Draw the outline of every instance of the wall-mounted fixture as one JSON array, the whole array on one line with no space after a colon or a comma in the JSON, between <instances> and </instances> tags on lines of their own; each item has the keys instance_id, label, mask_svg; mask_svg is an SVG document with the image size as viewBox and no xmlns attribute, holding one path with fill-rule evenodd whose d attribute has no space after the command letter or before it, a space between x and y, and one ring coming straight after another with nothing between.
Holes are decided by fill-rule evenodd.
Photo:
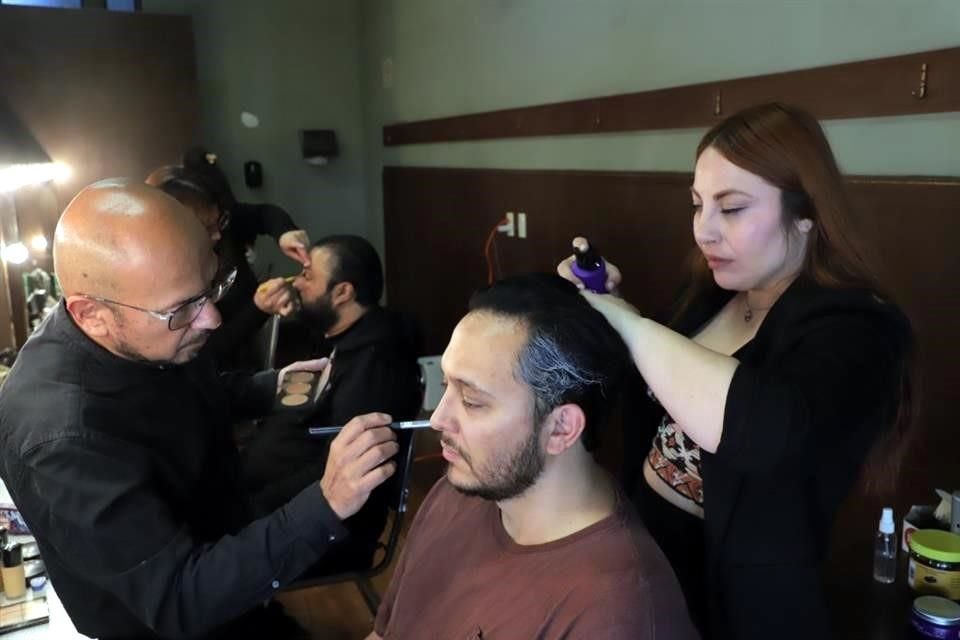
<instances>
[{"instance_id":1,"label":"wall-mounted fixture","mask_svg":"<svg viewBox=\"0 0 960 640\"><path fill-rule=\"evenodd\" d=\"M18 265L26 262L29 257L29 252L26 246L21 242L16 242L11 244L3 246L0 250L0 256L7 263Z\"/></svg>"},{"instance_id":2,"label":"wall-mounted fixture","mask_svg":"<svg viewBox=\"0 0 960 640\"><path fill-rule=\"evenodd\" d=\"M259 118L256 114L246 111L242 111L240 117L242 125L246 128L254 129L258 127L260 122Z\"/></svg>"},{"instance_id":3,"label":"wall-mounted fixture","mask_svg":"<svg viewBox=\"0 0 960 640\"><path fill-rule=\"evenodd\" d=\"M50 287L34 291L27 291L25 270L31 269L30 262L34 257L32 274L43 270L35 260L48 258L48 240L42 233L30 238L29 247L21 239L15 191L24 187L64 180L70 176L71 170L66 164L54 162L21 119L5 101L0 98L0 294L5 325L9 321L10 332L3 342L15 346L30 332L55 305L57 299ZM24 302L21 308L14 304L15 298Z\"/></svg>"},{"instance_id":4,"label":"wall-mounted fixture","mask_svg":"<svg viewBox=\"0 0 960 640\"><path fill-rule=\"evenodd\" d=\"M300 137L302 156L308 164L319 166L327 164L330 158L339 156L339 148L334 130L300 130Z\"/></svg>"},{"instance_id":5,"label":"wall-mounted fixture","mask_svg":"<svg viewBox=\"0 0 960 640\"><path fill-rule=\"evenodd\" d=\"M71 168L63 163L47 162L40 164L21 164L0 166L0 193L11 192L26 186L54 181L61 182L71 175Z\"/></svg>"},{"instance_id":6,"label":"wall-mounted fixture","mask_svg":"<svg viewBox=\"0 0 960 640\"><path fill-rule=\"evenodd\" d=\"M244 165L243 170L245 183L248 188L259 188L263 182L263 171L261 163L257 161L247 161Z\"/></svg>"},{"instance_id":7,"label":"wall-mounted fixture","mask_svg":"<svg viewBox=\"0 0 960 640\"><path fill-rule=\"evenodd\" d=\"M45 235L41 233L33 236L30 241L30 246L32 250L38 253L44 253L47 249L49 245L48 241Z\"/></svg>"},{"instance_id":8,"label":"wall-mounted fixture","mask_svg":"<svg viewBox=\"0 0 960 640\"><path fill-rule=\"evenodd\" d=\"M70 175L70 168L61 163L55 163L23 124L20 119L6 103L0 100L0 193L11 192L21 187L56 180L62 180Z\"/></svg>"},{"instance_id":9,"label":"wall-mounted fixture","mask_svg":"<svg viewBox=\"0 0 960 640\"><path fill-rule=\"evenodd\" d=\"M10 106L4 101L0 99L0 168L12 165L51 163L51 159Z\"/></svg>"}]
</instances>

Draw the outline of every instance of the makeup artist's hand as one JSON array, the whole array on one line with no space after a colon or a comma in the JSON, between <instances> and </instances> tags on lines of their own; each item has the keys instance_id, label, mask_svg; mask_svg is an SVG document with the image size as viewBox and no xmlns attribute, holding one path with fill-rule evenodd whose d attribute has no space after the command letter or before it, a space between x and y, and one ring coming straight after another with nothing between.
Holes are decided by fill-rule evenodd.
<instances>
[{"instance_id":1,"label":"makeup artist's hand","mask_svg":"<svg viewBox=\"0 0 960 640\"><path fill-rule=\"evenodd\" d=\"M382 413L371 413L352 418L331 442L325 472L320 482L320 487L329 505L342 520L356 513L364 505L372 490L384 482L395 472L396 464L390 459L400 451L394 431L389 427L392 417Z\"/></svg>"},{"instance_id":2,"label":"makeup artist's hand","mask_svg":"<svg viewBox=\"0 0 960 640\"><path fill-rule=\"evenodd\" d=\"M262 312L273 315L287 316L296 310L297 302L293 290L285 278L278 277L266 281L259 285L254 296L254 303Z\"/></svg>"},{"instance_id":3,"label":"makeup artist's hand","mask_svg":"<svg viewBox=\"0 0 960 640\"><path fill-rule=\"evenodd\" d=\"M616 295L619 287L622 281L622 274L617 266L604 259L607 275L606 288L608 292ZM557 266L557 273L562 277L576 284L580 290L584 288L583 284L577 276L573 272L571 266L575 260L575 255L570 255L569 257L560 262ZM574 243L581 240L586 244L586 238L578 237L573 240ZM580 251L584 247L577 247Z\"/></svg>"},{"instance_id":4,"label":"makeup artist's hand","mask_svg":"<svg viewBox=\"0 0 960 640\"><path fill-rule=\"evenodd\" d=\"M299 371L303 371L318 372L327 367L330 361L327 357L317 359L304 361L298 361L290 364L280 370L277 379L277 393L280 394L283 379L288 372Z\"/></svg>"},{"instance_id":5,"label":"makeup artist's hand","mask_svg":"<svg viewBox=\"0 0 960 640\"><path fill-rule=\"evenodd\" d=\"M310 241L307 233L303 230L298 229L285 232L281 236L278 241L280 249L289 257L296 261L304 267L309 267L310 263L309 252Z\"/></svg>"}]
</instances>

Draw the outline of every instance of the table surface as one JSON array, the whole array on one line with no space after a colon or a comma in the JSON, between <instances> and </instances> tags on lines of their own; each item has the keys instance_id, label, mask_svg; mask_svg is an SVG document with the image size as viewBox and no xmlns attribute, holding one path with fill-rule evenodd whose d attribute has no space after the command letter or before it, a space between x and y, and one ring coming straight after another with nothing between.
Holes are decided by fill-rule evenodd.
<instances>
[{"instance_id":1,"label":"table surface","mask_svg":"<svg viewBox=\"0 0 960 640\"><path fill-rule=\"evenodd\" d=\"M0 640L68 640L83 639L88 637L77 632L49 580L44 590L47 600L49 611L49 622L6 633L0 634ZM34 542L33 536L10 535L11 540L26 545Z\"/></svg>"},{"instance_id":2,"label":"table surface","mask_svg":"<svg viewBox=\"0 0 960 640\"><path fill-rule=\"evenodd\" d=\"M858 571L854 574L855 578L842 583L827 584L828 603L832 611L836 639L915 640L921 637L909 626L913 602L917 596L907 584L908 566L908 554L900 551L898 555L898 569L895 583L883 584L872 579L872 563L858 561Z\"/></svg>"},{"instance_id":3,"label":"table surface","mask_svg":"<svg viewBox=\"0 0 960 640\"><path fill-rule=\"evenodd\" d=\"M88 637L78 633L49 581L45 589L49 610L49 623L29 627L8 633L0 634L0 640L75 640L84 639Z\"/></svg>"}]
</instances>

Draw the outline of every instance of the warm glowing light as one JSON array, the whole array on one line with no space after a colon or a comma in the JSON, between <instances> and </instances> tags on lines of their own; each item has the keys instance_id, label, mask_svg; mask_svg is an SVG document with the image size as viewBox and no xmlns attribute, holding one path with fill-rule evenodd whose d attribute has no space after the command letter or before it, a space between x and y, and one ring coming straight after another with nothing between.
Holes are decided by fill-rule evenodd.
<instances>
[{"instance_id":1,"label":"warm glowing light","mask_svg":"<svg viewBox=\"0 0 960 640\"><path fill-rule=\"evenodd\" d=\"M43 252L47 250L48 246L48 242L46 238L43 234L37 234L31 238L30 243L32 249L37 252Z\"/></svg>"},{"instance_id":2,"label":"warm glowing light","mask_svg":"<svg viewBox=\"0 0 960 640\"><path fill-rule=\"evenodd\" d=\"M29 255L27 247L22 242L18 242L3 247L0 251L0 256L5 261L12 264L22 264L28 259Z\"/></svg>"},{"instance_id":3,"label":"warm glowing light","mask_svg":"<svg viewBox=\"0 0 960 640\"><path fill-rule=\"evenodd\" d=\"M31 164L11 165L0 169L0 193L12 191L25 186L53 181L61 182L69 178L72 172L69 166L63 163L41 163L39 164Z\"/></svg>"},{"instance_id":4,"label":"warm glowing light","mask_svg":"<svg viewBox=\"0 0 960 640\"><path fill-rule=\"evenodd\" d=\"M53 179L55 182L62 183L68 180L72 175L72 170L70 166L61 162L55 162L53 165Z\"/></svg>"}]
</instances>

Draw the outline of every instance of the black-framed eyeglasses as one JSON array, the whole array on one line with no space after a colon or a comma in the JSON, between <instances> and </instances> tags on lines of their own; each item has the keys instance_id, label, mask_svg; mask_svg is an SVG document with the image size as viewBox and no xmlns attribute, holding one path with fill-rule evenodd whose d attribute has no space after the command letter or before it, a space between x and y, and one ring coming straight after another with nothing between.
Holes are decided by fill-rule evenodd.
<instances>
[{"instance_id":1,"label":"black-framed eyeglasses","mask_svg":"<svg viewBox=\"0 0 960 640\"><path fill-rule=\"evenodd\" d=\"M169 331L175 331L191 325L201 313L207 302L211 302L215 304L221 300L236 280L237 269L233 268L226 276L216 282L206 291L184 302L171 311L156 311L96 296L84 295L89 299L104 303L116 305L146 313L158 319L167 321Z\"/></svg>"}]
</instances>

